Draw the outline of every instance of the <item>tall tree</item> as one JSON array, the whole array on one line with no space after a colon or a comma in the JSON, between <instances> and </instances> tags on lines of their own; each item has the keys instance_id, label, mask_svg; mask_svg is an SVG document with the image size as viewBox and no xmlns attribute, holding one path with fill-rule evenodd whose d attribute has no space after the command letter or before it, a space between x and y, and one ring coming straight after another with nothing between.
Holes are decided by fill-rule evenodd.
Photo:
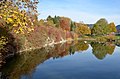
<instances>
[{"instance_id":1,"label":"tall tree","mask_svg":"<svg viewBox=\"0 0 120 79\"><path fill-rule=\"evenodd\" d=\"M53 21L56 27L60 27L60 17L55 15L55 18L54 16Z\"/></svg>"},{"instance_id":2,"label":"tall tree","mask_svg":"<svg viewBox=\"0 0 120 79\"><path fill-rule=\"evenodd\" d=\"M70 31L75 31L75 29L76 27L74 22L72 20L71 22Z\"/></svg>"},{"instance_id":3,"label":"tall tree","mask_svg":"<svg viewBox=\"0 0 120 79\"><path fill-rule=\"evenodd\" d=\"M107 28L108 24L108 23L106 19L102 18L96 22L93 27L91 31L92 31L92 34L97 35L101 35L109 33L108 32L108 26Z\"/></svg>"}]
</instances>

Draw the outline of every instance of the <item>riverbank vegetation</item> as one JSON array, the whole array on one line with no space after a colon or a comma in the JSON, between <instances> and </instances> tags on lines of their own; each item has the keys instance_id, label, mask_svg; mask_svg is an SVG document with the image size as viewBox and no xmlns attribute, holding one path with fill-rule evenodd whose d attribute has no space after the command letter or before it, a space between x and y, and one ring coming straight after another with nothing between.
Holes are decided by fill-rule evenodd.
<instances>
[{"instance_id":1,"label":"riverbank vegetation","mask_svg":"<svg viewBox=\"0 0 120 79\"><path fill-rule=\"evenodd\" d=\"M117 31L114 22L108 23L106 19L103 18L99 20L94 24L92 28L91 28L86 24L82 22L75 22L70 19L71 18L60 16L49 16L45 19L42 19L38 20L38 17L39 13L37 12L37 8L38 0L8 0L1 0L0 3L0 58L0 64L4 58L9 56L10 55L14 55L15 53L20 51L29 49L38 48L45 46L49 45L47 44L51 44L51 45L57 42L63 42L67 40L82 38L82 37L87 40L91 39L90 38L95 41L95 40L104 42L109 41L113 41L117 38L118 40L119 36L116 37L115 34ZM79 44L78 46L80 48L81 48ZM9 53L9 55L7 54Z\"/></svg>"}]
</instances>

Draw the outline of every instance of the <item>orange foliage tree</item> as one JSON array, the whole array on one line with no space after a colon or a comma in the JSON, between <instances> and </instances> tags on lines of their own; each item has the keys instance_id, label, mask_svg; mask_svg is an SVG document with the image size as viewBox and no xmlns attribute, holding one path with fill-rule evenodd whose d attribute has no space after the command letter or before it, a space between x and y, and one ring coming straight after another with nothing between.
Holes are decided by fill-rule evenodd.
<instances>
[{"instance_id":1,"label":"orange foliage tree","mask_svg":"<svg viewBox=\"0 0 120 79\"><path fill-rule=\"evenodd\" d=\"M71 21L71 19L69 18L64 17L60 17L60 26L63 30L70 31Z\"/></svg>"}]
</instances>

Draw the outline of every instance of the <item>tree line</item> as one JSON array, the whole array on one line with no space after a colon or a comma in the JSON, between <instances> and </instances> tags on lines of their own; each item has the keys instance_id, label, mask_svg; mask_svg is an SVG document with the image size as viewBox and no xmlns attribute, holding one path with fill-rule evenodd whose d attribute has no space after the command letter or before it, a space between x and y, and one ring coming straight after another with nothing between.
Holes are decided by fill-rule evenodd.
<instances>
[{"instance_id":1,"label":"tree line","mask_svg":"<svg viewBox=\"0 0 120 79\"><path fill-rule=\"evenodd\" d=\"M40 22L40 24L43 24L45 21L46 25L53 26L58 28L58 27L63 29L64 30L65 30L77 33L79 36L86 35L104 35L113 33L117 32L116 26L115 26L114 22L108 23L108 21L104 18L102 18L99 20L94 24L93 25L91 29L88 25L89 24L84 24L83 22L79 22L79 23L73 21L69 18L68 17L64 17L56 16L52 17L49 15L46 20L41 19Z\"/></svg>"}]
</instances>

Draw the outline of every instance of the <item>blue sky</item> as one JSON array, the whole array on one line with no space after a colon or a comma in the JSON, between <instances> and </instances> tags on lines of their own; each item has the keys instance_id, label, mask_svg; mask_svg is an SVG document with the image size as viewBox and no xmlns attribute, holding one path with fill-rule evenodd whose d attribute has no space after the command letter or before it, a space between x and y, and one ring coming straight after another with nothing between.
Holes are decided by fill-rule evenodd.
<instances>
[{"instance_id":1,"label":"blue sky","mask_svg":"<svg viewBox=\"0 0 120 79\"><path fill-rule=\"evenodd\" d=\"M39 0L38 10L40 14L39 17L39 19L45 19L48 15L55 16L55 15L59 16L63 16L71 18L74 21L78 21L76 22L83 21L85 23L93 24L94 23L101 18L105 18L109 21L107 22L115 22L116 25L120 24L120 0Z\"/></svg>"}]
</instances>

